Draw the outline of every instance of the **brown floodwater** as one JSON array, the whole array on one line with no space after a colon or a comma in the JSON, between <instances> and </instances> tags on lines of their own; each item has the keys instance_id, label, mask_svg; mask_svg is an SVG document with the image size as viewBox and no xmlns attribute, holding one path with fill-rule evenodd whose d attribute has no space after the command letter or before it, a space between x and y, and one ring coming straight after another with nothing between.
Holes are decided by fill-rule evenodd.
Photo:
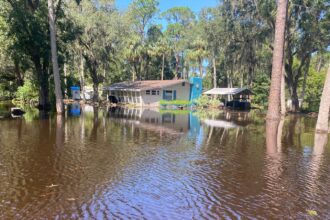
<instances>
[{"instance_id":1,"label":"brown floodwater","mask_svg":"<svg viewBox=\"0 0 330 220\"><path fill-rule=\"evenodd\" d=\"M22 118L10 119L0 119L0 219L193 219L330 219L330 152L326 134L314 136L315 117L289 116L279 123L265 123L263 114L253 111L248 113L228 112L158 112L154 110L98 109L87 106L81 109L75 105L69 109L65 117L42 115L35 111L29 112Z\"/></svg>"}]
</instances>

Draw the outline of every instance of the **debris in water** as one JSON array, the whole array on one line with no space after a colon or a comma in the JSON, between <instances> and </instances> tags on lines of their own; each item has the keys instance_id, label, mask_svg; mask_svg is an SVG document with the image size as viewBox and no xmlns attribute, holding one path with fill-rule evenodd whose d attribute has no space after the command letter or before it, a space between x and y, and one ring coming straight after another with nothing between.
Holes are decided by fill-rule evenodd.
<instances>
[{"instance_id":1,"label":"debris in water","mask_svg":"<svg viewBox=\"0 0 330 220\"><path fill-rule=\"evenodd\" d=\"M52 184L50 186L46 186L47 188L51 188L59 186L60 185L56 185Z\"/></svg>"},{"instance_id":2,"label":"debris in water","mask_svg":"<svg viewBox=\"0 0 330 220\"><path fill-rule=\"evenodd\" d=\"M317 211L313 210L307 210L307 214L310 216L317 216L318 215Z\"/></svg>"}]
</instances>

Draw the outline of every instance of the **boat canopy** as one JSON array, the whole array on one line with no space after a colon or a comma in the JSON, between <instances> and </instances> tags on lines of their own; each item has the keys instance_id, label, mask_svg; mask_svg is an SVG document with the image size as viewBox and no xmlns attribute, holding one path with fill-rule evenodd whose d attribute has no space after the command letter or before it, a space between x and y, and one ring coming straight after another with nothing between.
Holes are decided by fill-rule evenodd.
<instances>
[{"instance_id":1,"label":"boat canopy","mask_svg":"<svg viewBox=\"0 0 330 220\"><path fill-rule=\"evenodd\" d=\"M207 91L202 94L209 95L242 95L253 95L252 91L250 89L244 88L214 88L212 89Z\"/></svg>"}]
</instances>

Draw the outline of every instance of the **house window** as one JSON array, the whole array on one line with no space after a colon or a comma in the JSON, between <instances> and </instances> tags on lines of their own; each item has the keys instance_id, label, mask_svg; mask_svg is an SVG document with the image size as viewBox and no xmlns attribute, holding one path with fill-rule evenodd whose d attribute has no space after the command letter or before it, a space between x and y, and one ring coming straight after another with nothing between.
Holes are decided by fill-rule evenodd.
<instances>
[{"instance_id":1,"label":"house window","mask_svg":"<svg viewBox=\"0 0 330 220\"><path fill-rule=\"evenodd\" d=\"M158 91L157 89L157 95L161 94L160 93L159 89Z\"/></svg>"},{"instance_id":2,"label":"house window","mask_svg":"<svg viewBox=\"0 0 330 220\"><path fill-rule=\"evenodd\" d=\"M150 90L146 90L146 95L150 95Z\"/></svg>"},{"instance_id":3,"label":"house window","mask_svg":"<svg viewBox=\"0 0 330 220\"><path fill-rule=\"evenodd\" d=\"M151 93L152 91L152 95L156 95L156 90L152 90Z\"/></svg>"},{"instance_id":4,"label":"house window","mask_svg":"<svg viewBox=\"0 0 330 220\"><path fill-rule=\"evenodd\" d=\"M182 86L184 87L185 86L185 82L182 82Z\"/></svg>"},{"instance_id":5,"label":"house window","mask_svg":"<svg viewBox=\"0 0 330 220\"><path fill-rule=\"evenodd\" d=\"M164 93L164 98L163 96L164 100L168 100L169 101L173 100L173 91L171 90L165 90Z\"/></svg>"}]
</instances>

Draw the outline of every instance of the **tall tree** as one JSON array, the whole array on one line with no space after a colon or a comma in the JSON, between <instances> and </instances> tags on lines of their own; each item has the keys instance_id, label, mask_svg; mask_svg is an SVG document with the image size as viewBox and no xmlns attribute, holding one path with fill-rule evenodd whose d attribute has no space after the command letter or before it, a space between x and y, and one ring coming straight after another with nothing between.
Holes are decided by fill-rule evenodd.
<instances>
[{"instance_id":1,"label":"tall tree","mask_svg":"<svg viewBox=\"0 0 330 220\"><path fill-rule=\"evenodd\" d=\"M269 103L267 115L267 119L280 119L280 106L281 84L282 75L283 59L284 54L285 32L286 23L287 9L287 0L278 0L278 9L276 19L275 30L274 47L272 67L272 75L270 91L269 99Z\"/></svg>"},{"instance_id":2,"label":"tall tree","mask_svg":"<svg viewBox=\"0 0 330 220\"><path fill-rule=\"evenodd\" d=\"M180 69L180 58L183 59L183 52L185 49L187 44L186 43L187 32L192 26L195 20L195 16L193 12L187 7L173 7L162 13L162 17L166 19L168 23L166 33L172 44L173 51L175 55L175 66L174 70L176 79L179 77L179 72L183 73L183 68Z\"/></svg>"},{"instance_id":3,"label":"tall tree","mask_svg":"<svg viewBox=\"0 0 330 220\"><path fill-rule=\"evenodd\" d=\"M321 100L318 117L316 126L316 130L322 132L328 132L329 130L329 119L330 99L330 65L327 72L326 80L324 84L323 92L322 95Z\"/></svg>"},{"instance_id":4,"label":"tall tree","mask_svg":"<svg viewBox=\"0 0 330 220\"><path fill-rule=\"evenodd\" d=\"M53 0L48 0L48 13L49 21L50 37L51 45L52 63L54 79L55 88L56 104L56 110L58 114L62 114L64 110L63 99L62 91L61 86L61 82L58 63L57 47L56 38L56 25L55 21L56 19L55 17L54 4Z\"/></svg>"}]
</instances>

